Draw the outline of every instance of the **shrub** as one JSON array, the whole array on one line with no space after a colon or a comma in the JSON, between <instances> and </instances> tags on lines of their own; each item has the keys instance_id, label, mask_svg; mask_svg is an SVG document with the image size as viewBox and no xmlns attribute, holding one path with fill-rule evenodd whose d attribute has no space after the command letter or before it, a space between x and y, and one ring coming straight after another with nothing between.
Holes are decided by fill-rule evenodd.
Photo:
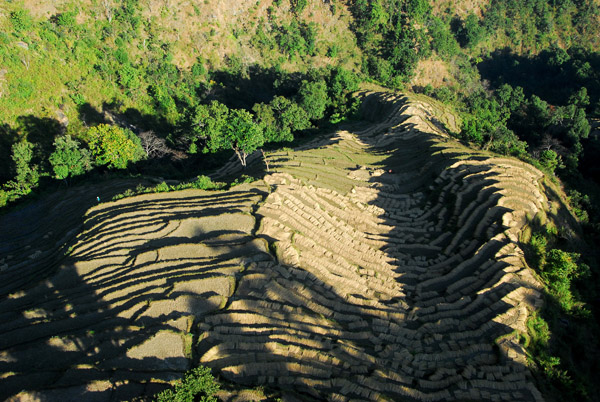
<instances>
[{"instance_id":1,"label":"shrub","mask_svg":"<svg viewBox=\"0 0 600 402\"><path fill-rule=\"evenodd\" d=\"M560 162L559 157L554 150L544 150L541 154L539 158L540 163L551 172L554 173L555 169L559 166Z\"/></svg>"},{"instance_id":2,"label":"shrub","mask_svg":"<svg viewBox=\"0 0 600 402\"><path fill-rule=\"evenodd\" d=\"M189 371L185 376L183 380L175 384L174 389L166 390L157 395L156 402L215 402L218 400L213 396L219 389L219 385L211 374L210 369L206 367L198 367Z\"/></svg>"},{"instance_id":3,"label":"shrub","mask_svg":"<svg viewBox=\"0 0 600 402\"><path fill-rule=\"evenodd\" d=\"M170 188L168 184L167 184L163 181L154 187L152 190L155 193L169 192L170 190Z\"/></svg>"},{"instance_id":4,"label":"shrub","mask_svg":"<svg viewBox=\"0 0 600 402\"><path fill-rule=\"evenodd\" d=\"M9 198L9 193L2 189L0 189L0 208L5 206L8 202Z\"/></svg>"},{"instance_id":5,"label":"shrub","mask_svg":"<svg viewBox=\"0 0 600 402\"><path fill-rule=\"evenodd\" d=\"M202 175L201 175L197 177L196 181L192 182L192 187L196 189L206 190L215 188L217 187L215 183L213 183L210 177Z\"/></svg>"},{"instance_id":6,"label":"shrub","mask_svg":"<svg viewBox=\"0 0 600 402\"><path fill-rule=\"evenodd\" d=\"M431 46L442 58L450 58L453 56L459 51L459 47L447 24L437 17L432 19L429 28L429 33L431 37Z\"/></svg>"},{"instance_id":7,"label":"shrub","mask_svg":"<svg viewBox=\"0 0 600 402\"><path fill-rule=\"evenodd\" d=\"M21 9L13 12L10 15L10 20L12 24L14 29L18 32L27 31L31 29L33 25L33 20L28 10Z\"/></svg>"},{"instance_id":8,"label":"shrub","mask_svg":"<svg viewBox=\"0 0 600 402\"><path fill-rule=\"evenodd\" d=\"M434 90L433 97L434 97L444 103L448 104L452 104L456 102L457 98L457 92L447 87L441 87Z\"/></svg>"},{"instance_id":9,"label":"shrub","mask_svg":"<svg viewBox=\"0 0 600 402\"><path fill-rule=\"evenodd\" d=\"M431 84L427 84L424 88L423 86L423 94L427 95L428 96L432 96L434 92L434 89L432 85Z\"/></svg>"},{"instance_id":10,"label":"shrub","mask_svg":"<svg viewBox=\"0 0 600 402\"><path fill-rule=\"evenodd\" d=\"M307 4L307 0L291 0L292 11L297 14L300 14L306 8Z\"/></svg>"},{"instance_id":11,"label":"shrub","mask_svg":"<svg viewBox=\"0 0 600 402\"><path fill-rule=\"evenodd\" d=\"M457 33L458 40L463 47L468 47L470 48L475 46L484 38L486 33L485 28L480 25L478 17L472 13L467 16L467 17L459 29Z\"/></svg>"}]
</instances>

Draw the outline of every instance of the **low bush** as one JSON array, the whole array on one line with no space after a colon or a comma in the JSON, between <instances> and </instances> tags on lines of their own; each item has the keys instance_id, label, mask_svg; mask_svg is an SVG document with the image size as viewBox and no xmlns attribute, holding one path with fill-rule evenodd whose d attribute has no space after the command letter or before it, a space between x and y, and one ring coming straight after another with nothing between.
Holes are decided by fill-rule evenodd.
<instances>
[{"instance_id":1,"label":"low bush","mask_svg":"<svg viewBox=\"0 0 600 402\"><path fill-rule=\"evenodd\" d=\"M214 395L219 389L219 385L213 377L209 368L201 366L193 369L186 373L183 380L176 383L173 389L166 390L158 394L155 400L157 402L216 402L217 400Z\"/></svg>"}]
</instances>

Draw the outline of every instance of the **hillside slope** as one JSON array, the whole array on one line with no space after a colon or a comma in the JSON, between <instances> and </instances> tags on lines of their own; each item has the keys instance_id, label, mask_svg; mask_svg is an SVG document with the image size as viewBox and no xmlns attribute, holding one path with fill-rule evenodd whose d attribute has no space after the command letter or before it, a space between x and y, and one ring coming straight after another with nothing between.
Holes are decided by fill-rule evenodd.
<instances>
[{"instance_id":1,"label":"hillside slope","mask_svg":"<svg viewBox=\"0 0 600 402\"><path fill-rule=\"evenodd\" d=\"M268 154L270 171L259 181L220 192L186 191L138 196L98 205L88 210L83 227L59 268L36 284L32 275L28 288L17 282L0 302L0 397L15 401L41 397L45 400L121 400L155 392L195 364L202 363L232 382L250 385L262 384L330 400L473 400L542 401L542 396L532 380L518 332L525 332L528 315L541 304L540 284L524 261L519 238L530 217L548 212L551 202L540 171L515 159L501 158L468 149L446 135L442 127L456 126L453 116L425 99L378 93L364 95L363 108L364 122L295 149ZM28 247L3 249L0 282L7 283L34 257L45 240L32 237ZM71 224L59 214L39 218L47 227ZM250 169L260 169L260 159Z\"/></svg>"}]
</instances>

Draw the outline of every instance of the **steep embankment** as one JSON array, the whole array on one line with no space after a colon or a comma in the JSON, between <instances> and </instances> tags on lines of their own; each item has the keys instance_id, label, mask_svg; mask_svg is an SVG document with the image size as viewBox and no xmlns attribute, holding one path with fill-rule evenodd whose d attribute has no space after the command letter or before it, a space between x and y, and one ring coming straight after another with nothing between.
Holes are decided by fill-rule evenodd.
<instances>
[{"instance_id":1,"label":"steep embankment","mask_svg":"<svg viewBox=\"0 0 600 402\"><path fill-rule=\"evenodd\" d=\"M372 121L293 150L268 155L271 171L260 181L223 192L188 191L135 197L96 206L88 211L83 230L58 271L33 288L16 290L0 302L1 397L42 395L51 400L65 400L86 393L86 399L127 399L160 389L160 383L174 379L193 364L205 364L227 379L244 384L265 384L334 400L476 400L535 401L543 399L530 378L522 346L517 342L516 331L524 331L528 313L540 304L539 284L524 261L518 238L528 218L548 208L541 172L521 162L469 150L448 137L440 127L454 125L453 116L421 100L378 94L366 96L362 110ZM0 282L20 268L7 263L1 274Z\"/></svg>"}]
</instances>

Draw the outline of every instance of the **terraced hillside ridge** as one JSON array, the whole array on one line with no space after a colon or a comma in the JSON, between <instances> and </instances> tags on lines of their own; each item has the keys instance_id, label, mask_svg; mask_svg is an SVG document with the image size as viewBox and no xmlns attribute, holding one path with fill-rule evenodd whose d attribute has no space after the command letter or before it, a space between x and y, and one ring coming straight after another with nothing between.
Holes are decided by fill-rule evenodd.
<instances>
[{"instance_id":1,"label":"terraced hillside ridge","mask_svg":"<svg viewBox=\"0 0 600 402\"><path fill-rule=\"evenodd\" d=\"M517 331L525 332L526 317L541 304L540 285L524 261L518 238L528 219L549 209L542 173L522 162L467 149L447 136L443 128L457 125L453 116L427 99L372 93L363 100L365 122L293 150L268 154L270 172L260 181L221 192L188 191L140 196L99 205L88 211L84 227L58 271L34 287L16 289L0 302L0 393L12 400L66 400L84 396L88 400L122 400L154 392L194 364L205 364L226 379L244 385L264 385L297 392L307 400L476 401L542 401L542 397L532 381ZM263 163L258 157L249 169L259 169Z\"/></svg>"},{"instance_id":2,"label":"terraced hillside ridge","mask_svg":"<svg viewBox=\"0 0 600 402\"><path fill-rule=\"evenodd\" d=\"M256 222L250 213L253 207L264 195L260 188L238 186L235 190L217 194L194 190L141 196L99 205L88 211L83 230L57 272L34 287L12 293L0 303L0 364L2 375L0 382L0 398L16 394L11 400L128 400L136 396L153 393L163 388L153 386L179 378L190 366L195 338L192 328L197 318L226 305L236 286L236 276L251 262L270 258L265 241L251 236Z\"/></svg>"}]
</instances>

